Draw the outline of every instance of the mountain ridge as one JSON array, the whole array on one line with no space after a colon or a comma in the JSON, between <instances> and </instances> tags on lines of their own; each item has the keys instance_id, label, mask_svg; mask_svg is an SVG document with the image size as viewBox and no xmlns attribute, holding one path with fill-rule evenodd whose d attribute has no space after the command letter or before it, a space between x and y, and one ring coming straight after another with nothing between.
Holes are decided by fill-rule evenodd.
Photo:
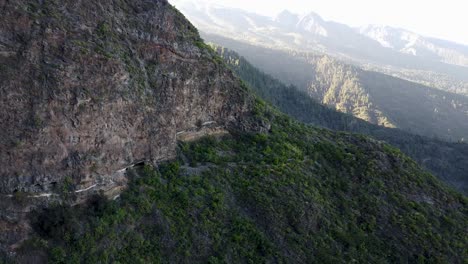
<instances>
[{"instance_id":1,"label":"mountain ridge","mask_svg":"<svg viewBox=\"0 0 468 264\"><path fill-rule=\"evenodd\" d=\"M379 42L382 46L399 51L399 52L409 54L416 56L422 54L434 60L440 59L444 62L450 64L450 63L461 66L468 66L468 46L444 40L425 37L410 31L404 29L387 26L373 25L368 25L363 27L359 28L359 32L364 35ZM458 46L462 49L452 49L438 45L436 44L441 43L446 42L448 47Z\"/></svg>"},{"instance_id":2,"label":"mountain ridge","mask_svg":"<svg viewBox=\"0 0 468 264\"><path fill-rule=\"evenodd\" d=\"M253 66L244 58L235 52L223 47L212 45L232 70L260 97L280 110L301 122L338 131L344 131L368 135L376 139L384 141L399 149L412 158L420 165L430 171L441 180L465 194L468 194L468 179L465 174L468 169L468 143L450 143L439 140L411 134L405 131L398 129L387 128L368 123L349 114L344 114L326 106L311 98L303 91L294 86L287 86Z\"/></svg>"},{"instance_id":3,"label":"mountain ridge","mask_svg":"<svg viewBox=\"0 0 468 264\"><path fill-rule=\"evenodd\" d=\"M198 26L202 32L209 34L215 34L251 44L271 48L304 52L324 53L365 68L402 78L447 91L468 95L468 66L467 62L468 50L459 44L424 37L417 35L418 42L406 48L394 49L382 46L378 41L373 38L361 33L359 28L353 28L344 24L318 19L309 21L311 32L297 27L296 21L301 17L290 13L293 18L292 22L284 28L273 18L241 10L206 4L204 10L199 10L195 7L181 4L180 8L194 24ZM228 13L232 14L229 16L221 16ZM397 39L398 43L406 40ZM208 21L207 17L214 18ZM390 46L396 46L395 42Z\"/></svg>"},{"instance_id":4,"label":"mountain ridge","mask_svg":"<svg viewBox=\"0 0 468 264\"><path fill-rule=\"evenodd\" d=\"M204 35L204 39L237 52L258 68L287 84L292 84L318 101L342 112L351 114L372 123L389 127L396 127L412 133L438 138L449 141L463 141L467 139L468 123L468 97L442 91L377 72L369 71L341 61L331 56L312 53L290 52L274 49L269 49L214 35Z\"/></svg>"}]
</instances>

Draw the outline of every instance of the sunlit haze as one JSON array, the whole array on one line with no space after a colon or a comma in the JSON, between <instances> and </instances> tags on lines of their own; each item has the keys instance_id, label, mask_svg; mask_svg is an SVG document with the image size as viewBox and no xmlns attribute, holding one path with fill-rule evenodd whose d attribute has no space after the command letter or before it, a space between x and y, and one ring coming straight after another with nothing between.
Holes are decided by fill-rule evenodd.
<instances>
[{"instance_id":1,"label":"sunlit haze","mask_svg":"<svg viewBox=\"0 0 468 264\"><path fill-rule=\"evenodd\" d=\"M239 8L265 15L272 16L286 9L298 13L304 13L312 11L317 13L325 19L343 23L352 26L360 26L368 24L380 24L407 29L423 35L454 41L463 44L468 45L468 31L466 27L468 24L467 5L465 1L457 0L447 0L443 1L425 0L387 0L383 1L361 0L348 1L342 0L296 0L282 1L260 0L203 0L226 6ZM170 0L171 4L177 5L187 0Z\"/></svg>"}]
</instances>

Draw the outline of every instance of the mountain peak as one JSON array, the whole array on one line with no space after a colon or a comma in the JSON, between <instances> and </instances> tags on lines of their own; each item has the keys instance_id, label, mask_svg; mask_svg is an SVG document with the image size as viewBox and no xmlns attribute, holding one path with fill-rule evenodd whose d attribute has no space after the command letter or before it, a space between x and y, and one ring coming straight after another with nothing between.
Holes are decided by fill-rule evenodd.
<instances>
[{"instance_id":1,"label":"mountain peak","mask_svg":"<svg viewBox=\"0 0 468 264\"><path fill-rule=\"evenodd\" d=\"M324 37L328 37L328 32L325 27L325 21L317 14L313 12L310 12L301 18L297 25L297 28L304 31L317 35Z\"/></svg>"},{"instance_id":2,"label":"mountain peak","mask_svg":"<svg viewBox=\"0 0 468 264\"><path fill-rule=\"evenodd\" d=\"M312 11L308 13L303 16L303 20L304 18L313 19L317 21L322 21L322 22L324 21L322 17L318 14Z\"/></svg>"},{"instance_id":3,"label":"mountain peak","mask_svg":"<svg viewBox=\"0 0 468 264\"><path fill-rule=\"evenodd\" d=\"M405 53L416 55L416 50L412 49L422 38L422 36L407 30L399 28L383 25L367 25L360 28L359 33L368 37L380 43L383 47L395 49Z\"/></svg>"},{"instance_id":4,"label":"mountain peak","mask_svg":"<svg viewBox=\"0 0 468 264\"><path fill-rule=\"evenodd\" d=\"M299 21L299 17L298 15L293 13L288 10L284 10L278 14L274 20L283 26L290 27L294 27Z\"/></svg>"}]
</instances>

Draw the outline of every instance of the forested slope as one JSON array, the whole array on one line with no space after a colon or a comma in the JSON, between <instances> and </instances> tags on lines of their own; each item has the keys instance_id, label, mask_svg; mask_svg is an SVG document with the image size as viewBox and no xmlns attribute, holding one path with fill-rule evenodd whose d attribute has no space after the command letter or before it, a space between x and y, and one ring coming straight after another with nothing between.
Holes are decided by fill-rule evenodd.
<instances>
[{"instance_id":1,"label":"forested slope","mask_svg":"<svg viewBox=\"0 0 468 264\"><path fill-rule=\"evenodd\" d=\"M345 263L461 263L466 257L467 238L464 231L467 224L467 198L446 188L433 176L421 170L417 164L392 147L365 137L309 127L280 114L259 102L257 114L273 124L270 133L235 134L217 138L209 137L196 142L180 143L178 160L155 167L148 166L130 170L131 188L114 201L95 200L78 208L59 206L35 213L33 225L38 235L26 242L20 250L24 261L33 254L41 256L53 263L146 263L150 262L167 263Z\"/></svg>"},{"instance_id":2,"label":"forested slope","mask_svg":"<svg viewBox=\"0 0 468 264\"><path fill-rule=\"evenodd\" d=\"M83 43L83 55L99 61L89 74L88 59L75 66L69 57L54 56L59 64L70 63L72 72L61 72L62 67L50 69L56 78L84 80L84 84L73 86L52 85L28 71L10 78L28 78L21 91L35 90L30 96L52 88L47 97L35 98L48 107L36 112L44 115L29 134L56 133L37 141L35 150L24 144L14 144L26 151L21 162L8 165L16 171L33 172L35 167L20 165L29 162L48 173L48 165L58 164L55 171L63 180L52 178L36 179L5 173L6 177L16 177L21 188L1 195L0 204L0 263L320 263L461 263L468 258L466 228L468 224L467 199L461 194L449 188L397 149L367 136L314 127L294 120L258 98L199 37L192 25L166 1L143 0L123 1L52 1L19 0L0 2L8 14L8 29L14 33L18 17L28 41L31 33L48 34L29 50L7 60L17 66L23 65L14 58L29 59L27 66L35 70L35 62L51 49L58 54ZM96 101L88 101L90 106L79 106L78 89L93 89ZM84 22L103 34L103 46L94 44L92 28L84 27ZM61 156L51 155L39 148L58 145L62 149ZM88 38L79 37L78 43L61 43L76 30ZM110 183L117 179L125 182L116 189L98 183L106 176ZM81 177L78 170L84 162L89 162L90 177ZM9 103L10 115L22 110L6 98L1 98ZM62 113L72 125L52 119ZM97 81L93 76L99 76L99 85L87 86L85 81ZM118 169L117 175L104 173L108 167ZM4 89L14 94L16 81ZM46 191L40 185L56 179ZM10 125L11 136L22 130ZM130 60L135 68L119 65ZM73 136L73 126L83 138ZM25 40L17 35L9 34L15 40ZM67 92L58 100L59 90ZM4 118L10 122L24 119ZM23 137L23 143L35 142ZM63 139L73 146L67 149ZM73 177L84 182L77 185ZM11 157L3 162L17 161ZM94 49L85 49L89 43Z\"/></svg>"},{"instance_id":3,"label":"forested slope","mask_svg":"<svg viewBox=\"0 0 468 264\"><path fill-rule=\"evenodd\" d=\"M286 52L255 46L216 36L211 35L207 38L214 43L234 50L244 57L256 67L287 84L292 84L318 101L331 107L341 112L347 113L369 122L383 126L401 129L411 133L431 137L437 137L447 141L462 141L468 139L468 97L438 90L383 74L364 70L342 62L330 56L313 53Z\"/></svg>"},{"instance_id":4,"label":"forested slope","mask_svg":"<svg viewBox=\"0 0 468 264\"><path fill-rule=\"evenodd\" d=\"M215 47L229 67L262 98L271 103L285 113L303 122L335 130L366 134L380 140L385 141L400 149L415 160L421 165L431 171L442 180L448 183L464 193L468 193L468 144L462 143L450 143L440 140L416 135L397 129L391 129L371 124L348 114L344 114L327 107L310 98L305 92L299 91L295 86L287 86L251 65L247 60L236 53L225 48Z\"/></svg>"}]
</instances>

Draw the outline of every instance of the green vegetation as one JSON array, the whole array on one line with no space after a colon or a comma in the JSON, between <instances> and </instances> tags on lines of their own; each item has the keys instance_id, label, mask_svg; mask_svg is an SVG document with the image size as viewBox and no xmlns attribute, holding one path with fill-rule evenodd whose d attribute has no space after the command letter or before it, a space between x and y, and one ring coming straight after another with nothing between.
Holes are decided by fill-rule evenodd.
<instances>
[{"instance_id":1,"label":"green vegetation","mask_svg":"<svg viewBox=\"0 0 468 264\"><path fill-rule=\"evenodd\" d=\"M347 114L340 113L317 102L305 93L292 86L287 86L256 68L236 53L224 48L214 46L216 50L223 58L226 63L249 87L260 97L269 102L283 112L295 118L299 121L334 130L345 131L370 135L377 139L386 141L401 150L441 179L466 194L468 193L468 181L466 174L468 167L468 144L450 143L439 140L411 134L398 129L391 129L371 124Z\"/></svg>"},{"instance_id":2,"label":"green vegetation","mask_svg":"<svg viewBox=\"0 0 468 264\"><path fill-rule=\"evenodd\" d=\"M112 37L113 33L110 27L106 22L103 22L98 25L96 32L100 38L103 38Z\"/></svg>"},{"instance_id":3,"label":"green vegetation","mask_svg":"<svg viewBox=\"0 0 468 264\"><path fill-rule=\"evenodd\" d=\"M204 50L211 50L211 47L209 45L205 44L203 40L199 40L195 42L195 44L199 49Z\"/></svg>"},{"instance_id":4,"label":"green vegetation","mask_svg":"<svg viewBox=\"0 0 468 264\"><path fill-rule=\"evenodd\" d=\"M303 263L307 262L330 263L460 263L467 258L467 238L464 231L468 223L466 198L443 187L433 176L421 171L416 164L396 149L363 137L311 128L280 115L260 104L257 109L273 119L271 132L267 134L238 134L221 138L208 137L193 143L180 143L178 159L154 168L148 166L134 170L129 189L117 201L107 201L97 196L85 206L74 208L59 206L37 213L33 222L41 243L27 243L23 250L43 250L48 253L51 263L187 263L257 263L276 262Z\"/></svg>"},{"instance_id":5,"label":"green vegetation","mask_svg":"<svg viewBox=\"0 0 468 264\"><path fill-rule=\"evenodd\" d=\"M268 133L235 133L220 138L207 137L195 142L179 143L177 159L161 164L136 168L127 172L130 179L128 189L122 193L119 199L108 200L98 195L81 205L71 207L66 203L74 198L65 196L74 190L72 178L67 177L55 187L65 201L31 213L30 218L34 233L17 251L19 257L34 252L33 256L44 256L48 263L330 263L460 263L468 259L466 229L468 225L467 199L444 186L436 179L395 148L363 136L310 127L295 121L258 100L254 108L254 116L272 125ZM141 62L128 43L116 42L111 22L95 27L95 34L86 41L89 45L74 44L79 48L87 47L106 63L121 62L130 76L129 85L136 88L156 81L146 77L148 71L166 70L158 67L157 62ZM163 15L174 15L174 28L184 30L185 36L193 36L193 41L201 41L194 30L177 11L169 11ZM118 87L102 85L104 91L89 91L98 99L101 94L118 93ZM127 2L117 1L114 7L129 6ZM215 61L219 58L209 52L204 54ZM5 257L0 255L0 262L12 263ZM91 64L88 70L103 70ZM241 84L242 89L248 89L246 84ZM146 2L150 4L162 4L158 2Z\"/></svg>"},{"instance_id":6,"label":"green vegetation","mask_svg":"<svg viewBox=\"0 0 468 264\"><path fill-rule=\"evenodd\" d=\"M169 6L171 10L174 14L175 21L177 25L177 26L181 31L181 32L185 38L194 40L195 41L199 41L200 39L199 33L197 28L190 23L185 17L178 9L171 5L169 5Z\"/></svg>"},{"instance_id":7,"label":"green vegetation","mask_svg":"<svg viewBox=\"0 0 468 264\"><path fill-rule=\"evenodd\" d=\"M41 128L43 125L43 121L40 116L36 115L34 115L32 121L33 126L36 128Z\"/></svg>"},{"instance_id":8,"label":"green vegetation","mask_svg":"<svg viewBox=\"0 0 468 264\"><path fill-rule=\"evenodd\" d=\"M61 13L57 11L57 6L61 5L60 4L57 0L50 0L40 3L38 3L30 2L22 6L24 10L30 14L33 17L37 19L40 18L47 18L51 19L62 20L62 15Z\"/></svg>"}]
</instances>

